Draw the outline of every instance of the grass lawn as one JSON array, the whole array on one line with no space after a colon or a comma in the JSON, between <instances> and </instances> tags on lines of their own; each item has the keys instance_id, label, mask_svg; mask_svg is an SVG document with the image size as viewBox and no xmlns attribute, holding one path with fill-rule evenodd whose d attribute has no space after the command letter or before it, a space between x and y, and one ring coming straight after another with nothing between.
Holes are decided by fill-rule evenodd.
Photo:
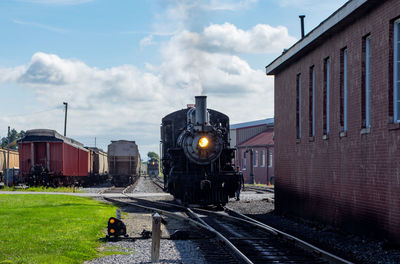
<instances>
[{"instance_id":1,"label":"grass lawn","mask_svg":"<svg viewBox=\"0 0 400 264\"><path fill-rule=\"evenodd\" d=\"M81 263L86 260L92 259L100 255L97 249L101 243L98 238L104 237L102 230L106 227L109 216L114 216L116 207L87 198L62 195L12 195L0 194L0 263Z\"/></svg>"}]
</instances>

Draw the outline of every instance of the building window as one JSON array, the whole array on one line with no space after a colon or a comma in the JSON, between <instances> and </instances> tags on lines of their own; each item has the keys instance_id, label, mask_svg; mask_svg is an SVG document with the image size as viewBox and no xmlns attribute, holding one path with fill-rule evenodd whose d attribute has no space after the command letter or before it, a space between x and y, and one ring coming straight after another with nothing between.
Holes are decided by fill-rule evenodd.
<instances>
[{"instance_id":1,"label":"building window","mask_svg":"<svg viewBox=\"0 0 400 264\"><path fill-rule=\"evenodd\" d=\"M254 151L254 158L253 163L254 167L258 167L258 151Z\"/></svg>"},{"instance_id":2,"label":"building window","mask_svg":"<svg viewBox=\"0 0 400 264\"><path fill-rule=\"evenodd\" d=\"M315 75L314 66L312 66L311 68L310 66L309 85L309 136L311 137L315 136Z\"/></svg>"},{"instance_id":3,"label":"building window","mask_svg":"<svg viewBox=\"0 0 400 264\"><path fill-rule=\"evenodd\" d=\"M361 123L362 128L370 128L370 35L368 35L363 38L362 51L362 84L361 113L362 125Z\"/></svg>"},{"instance_id":4,"label":"building window","mask_svg":"<svg viewBox=\"0 0 400 264\"><path fill-rule=\"evenodd\" d=\"M393 93L393 99L391 98L388 99L393 102L393 116L394 122L399 123L400 121L400 19L399 19L394 22L394 47L393 51L394 55L393 67L394 71L393 73L394 77L393 88L392 95Z\"/></svg>"},{"instance_id":5,"label":"building window","mask_svg":"<svg viewBox=\"0 0 400 264\"><path fill-rule=\"evenodd\" d=\"M268 153L268 167L272 167L273 163L273 154L271 150L269 150Z\"/></svg>"},{"instance_id":6,"label":"building window","mask_svg":"<svg viewBox=\"0 0 400 264\"><path fill-rule=\"evenodd\" d=\"M331 59L327 58L324 61L324 75L323 96L323 135L328 135L329 133L329 100L330 80L330 60Z\"/></svg>"},{"instance_id":7,"label":"building window","mask_svg":"<svg viewBox=\"0 0 400 264\"><path fill-rule=\"evenodd\" d=\"M261 167L265 167L265 152L263 149L261 152L261 158L260 165Z\"/></svg>"},{"instance_id":8,"label":"building window","mask_svg":"<svg viewBox=\"0 0 400 264\"><path fill-rule=\"evenodd\" d=\"M347 48L343 48L341 51L340 56L340 121L341 131L347 131Z\"/></svg>"},{"instance_id":9,"label":"building window","mask_svg":"<svg viewBox=\"0 0 400 264\"><path fill-rule=\"evenodd\" d=\"M246 170L246 152L243 152L242 165L242 170Z\"/></svg>"},{"instance_id":10,"label":"building window","mask_svg":"<svg viewBox=\"0 0 400 264\"><path fill-rule=\"evenodd\" d=\"M301 74L298 74L296 80L296 135L297 139L300 139L301 137Z\"/></svg>"}]
</instances>

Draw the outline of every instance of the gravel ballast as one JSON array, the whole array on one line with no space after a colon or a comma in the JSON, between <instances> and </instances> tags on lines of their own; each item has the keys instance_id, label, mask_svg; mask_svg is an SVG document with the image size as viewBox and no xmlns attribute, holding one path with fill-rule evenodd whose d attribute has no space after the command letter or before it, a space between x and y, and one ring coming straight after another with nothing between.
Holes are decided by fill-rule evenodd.
<instances>
[{"instance_id":1,"label":"gravel ballast","mask_svg":"<svg viewBox=\"0 0 400 264\"><path fill-rule=\"evenodd\" d=\"M400 263L400 249L389 248L390 246L387 242L344 232L336 228L298 218L281 216L274 213L274 204L267 199L260 200L252 198L252 195L246 196L246 191L240 201L228 203L226 207L240 212L268 225L295 236L327 251L353 262L366 264L373 263Z\"/></svg>"}]
</instances>

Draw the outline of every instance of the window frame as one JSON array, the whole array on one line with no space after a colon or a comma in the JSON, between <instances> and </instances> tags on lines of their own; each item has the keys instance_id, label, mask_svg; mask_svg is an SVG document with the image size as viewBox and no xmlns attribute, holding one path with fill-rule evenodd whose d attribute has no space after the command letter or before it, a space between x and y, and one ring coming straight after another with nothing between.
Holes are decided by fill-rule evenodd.
<instances>
[{"instance_id":1,"label":"window frame","mask_svg":"<svg viewBox=\"0 0 400 264\"><path fill-rule=\"evenodd\" d=\"M309 122L310 128L309 135L310 137L314 137L315 135L315 67L313 64L310 68L310 72L309 76L310 80L309 89Z\"/></svg>"},{"instance_id":2,"label":"window frame","mask_svg":"<svg viewBox=\"0 0 400 264\"><path fill-rule=\"evenodd\" d=\"M324 74L323 95L323 136L326 137L329 135L330 129L329 125L330 107L329 101L330 97L329 95L330 91L330 62L330 57L326 57L324 60Z\"/></svg>"},{"instance_id":3,"label":"window frame","mask_svg":"<svg viewBox=\"0 0 400 264\"><path fill-rule=\"evenodd\" d=\"M273 152L270 150L268 150L268 168L272 168L273 164Z\"/></svg>"},{"instance_id":4,"label":"window frame","mask_svg":"<svg viewBox=\"0 0 400 264\"><path fill-rule=\"evenodd\" d=\"M396 123L400 123L400 74L398 73L400 65L400 60L399 56L400 52L400 19L398 19L394 21L393 33L393 98L390 99L393 100L393 122Z\"/></svg>"},{"instance_id":5,"label":"window frame","mask_svg":"<svg viewBox=\"0 0 400 264\"><path fill-rule=\"evenodd\" d=\"M347 117L348 119L348 51L347 47L345 47L341 49L341 51L340 78L340 86L341 84L340 91L340 105L341 103L340 110L340 120L341 132L346 132L348 129L348 122Z\"/></svg>"},{"instance_id":6,"label":"window frame","mask_svg":"<svg viewBox=\"0 0 400 264\"><path fill-rule=\"evenodd\" d=\"M365 104L366 110L365 108L366 114L366 118L365 127L368 128L370 127L370 65L370 61L371 43L370 45L371 40L371 36L369 34L365 39L366 43L365 44L366 49L365 53L366 59L365 64L366 62L365 75L365 92L366 100Z\"/></svg>"},{"instance_id":7,"label":"window frame","mask_svg":"<svg viewBox=\"0 0 400 264\"><path fill-rule=\"evenodd\" d=\"M262 150L261 152L261 156L260 159L261 157L260 167L265 167L265 150Z\"/></svg>"},{"instance_id":8,"label":"window frame","mask_svg":"<svg viewBox=\"0 0 400 264\"><path fill-rule=\"evenodd\" d=\"M301 73L300 73L296 75L296 131L296 137L299 141L301 138Z\"/></svg>"}]
</instances>

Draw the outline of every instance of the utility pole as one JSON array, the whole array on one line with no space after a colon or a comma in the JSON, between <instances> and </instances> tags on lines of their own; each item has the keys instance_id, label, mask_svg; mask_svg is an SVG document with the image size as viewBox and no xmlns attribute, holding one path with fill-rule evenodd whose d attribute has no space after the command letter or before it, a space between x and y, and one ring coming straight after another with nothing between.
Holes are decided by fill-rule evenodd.
<instances>
[{"instance_id":1,"label":"utility pole","mask_svg":"<svg viewBox=\"0 0 400 264\"><path fill-rule=\"evenodd\" d=\"M9 162L10 154L9 156L10 152L9 154L10 148L10 126L8 126L7 144L7 173L5 179L6 179L5 184L7 187L9 184Z\"/></svg>"},{"instance_id":2,"label":"utility pole","mask_svg":"<svg viewBox=\"0 0 400 264\"><path fill-rule=\"evenodd\" d=\"M65 116L64 131L64 136L66 136L66 132L67 120L67 114L68 104L67 102L63 102L63 103L65 106Z\"/></svg>"}]
</instances>

